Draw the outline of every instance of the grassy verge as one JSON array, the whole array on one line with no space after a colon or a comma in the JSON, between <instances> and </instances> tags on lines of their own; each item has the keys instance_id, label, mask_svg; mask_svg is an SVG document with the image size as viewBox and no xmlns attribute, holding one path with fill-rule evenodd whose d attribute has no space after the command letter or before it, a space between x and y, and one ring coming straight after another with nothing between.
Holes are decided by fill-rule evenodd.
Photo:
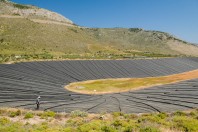
<instances>
[{"instance_id":1,"label":"grassy verge","mask_svg":"<svg viewBox=\"0 0 198 132\"><path fill-rule=\"evenodd\" d=\"M60 60L83 59L81 60L86 59L84 60L93 59L97 60L100 59L112 59L110 60L119 59L138 59L155 58L161 58L174 57L178 57L176 56L163 55L155 54L147 54L141 53L143 54L137 53L139 54L125 53L121 54L109 53L93 53L75 54L65 54L60 52L55 53L47 52L40 52L42 53L29 54L25 53L7 54L0 54L0 63L11 63L24 62L37 61L54 60Z\"/></svg>"},{"instance_id":2,"label":"grassy verge","mask_svg":"<svg viewBox=\"0 0 198 132\"><path fill-rule=\"evenodd\" d=\"M43 111L32 111L20 109L0 108L0 132L20 131L21 132L81 132L130 132L134 131L139 132L154 132L167 131L172 132L176 131L197 132L198 130L198 110L196 109L184 112L179 111L172 113L163 113L141 114L128 114L117 112L111 113L89 114L85 112L81 111L74 111L70 113L55 113L51 111L41 112Z\"/></svg>"},{"instance_id":3,"label":"grassy verge","mask_svg":"<svg viewBox=\"0 0 198 132\"><path fill-rule=\"evenodd\" d=\"M113 79L107 79L95 80L80 82L72 83L64 87L67 89L71 91L88 94L98 94L122 92L124 91L135 90L143 88L151 87L152 86L161 85L179 82L180 81L188 80L198 78L198 70L196 70L192 71L183 73L166 76L157 77L139 78L131 78Z\"/></svg>"}]
</instances>

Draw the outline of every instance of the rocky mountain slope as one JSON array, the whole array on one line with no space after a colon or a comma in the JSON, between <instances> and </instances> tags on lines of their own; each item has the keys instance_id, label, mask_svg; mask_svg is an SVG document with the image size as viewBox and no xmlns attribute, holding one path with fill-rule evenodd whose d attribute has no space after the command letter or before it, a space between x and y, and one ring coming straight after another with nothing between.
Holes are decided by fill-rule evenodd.
<instances>
[{"instance_id":1,"label":"rocky mountain slope","mask_svg":"<svg viewBox=\"0 0 198 132\"><path fill-rule=\"evenodd\" d=\"M56 13L51 12L47 10L32 6L21 5L4 0L0 0L0 61L3 60L2 58L6 56L19 56L23 55L27 56L31 56L32 58L37 57L41 54L49 54L54 57L59 58L65 56L66 58L70 55L77 55L83 57L87 57L95 58L99 56L108 57L108 58L114 56L121 58L131 56L173 56L177 55L182 56L198 56L198 46L179 39L167 33L156 31L149 31L137 28L87 28L73 25L73 22Z\"/></svg>"},{"instance_id":2,"label":"rocky mountain slope","mask_svg":"<svg viewBox=\"0 0 198 132\"><path fill-rule=\"evenodd\" d=\"M61 15L54 12L52 12L48 10L44 9L29 5L23 5L14 3L7 0L0 0L0 16L5 17L7 17L6 16L11 18L11 16L15 17L16 18L22 18L35 19L46 20L60 22L69 24L73 25L73 22L70 20Z\"/></svg>"}]
</instances>

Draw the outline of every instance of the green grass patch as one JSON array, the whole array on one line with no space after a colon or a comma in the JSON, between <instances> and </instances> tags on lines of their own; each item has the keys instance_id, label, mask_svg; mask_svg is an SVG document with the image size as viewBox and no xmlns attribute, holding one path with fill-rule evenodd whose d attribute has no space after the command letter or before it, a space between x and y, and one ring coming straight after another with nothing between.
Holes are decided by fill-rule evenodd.
<instances>
[{"instance_id":1,"label":"green grass patch","mask_svg":"<svg viewBox=\"0 0 198 132\"><path fill-rule=\"evenodd\" d=\"M24 117L24 119L29 119L34 117L34 114L32 113L26 113Z\"/></svg>"},{"instance_id":2,"label":"green grass patch","mask_svg":"<svg viewBox=\"0 0 198 132\"><path fill-rule=\"evenodd\" d=\"M112 79L105 79L86 81L82 82L78 82L72 83L64 87L67 89L76 92L89 94L93 94L110 93L121 92L140 89L141 88L145 88L158 85L161 85L173 83L186 80L198 78L198 70L194 70L196 71L192 71L178 74L166 76L156 77L138 78L130 78Z\"/></svg>"}]
</instances>

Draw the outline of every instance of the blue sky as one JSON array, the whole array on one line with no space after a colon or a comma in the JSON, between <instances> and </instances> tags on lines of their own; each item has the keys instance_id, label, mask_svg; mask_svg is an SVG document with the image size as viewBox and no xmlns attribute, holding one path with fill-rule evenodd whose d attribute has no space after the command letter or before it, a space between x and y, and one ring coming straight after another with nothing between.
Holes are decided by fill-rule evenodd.
<instances>
[{"instance_id":1,"label":"blue sky","mask_svg":"<svg viewBox=\"0 0 198 132\"><path fill-rule=\"evenodd\" d=\"M75 23L81 26L92 27L103 27L107 28L116 27L126 27L124 28L137 27L142 28L148 30L156 30L168 32L180 38L193 43L198 43L198 0L57 0L59 1L52 0L46 1L48 0L11 0L14 2L25 4L29 4L37 6L51 10L59 13L63 15L71 20Z\"/></svg>"}]
</instances>

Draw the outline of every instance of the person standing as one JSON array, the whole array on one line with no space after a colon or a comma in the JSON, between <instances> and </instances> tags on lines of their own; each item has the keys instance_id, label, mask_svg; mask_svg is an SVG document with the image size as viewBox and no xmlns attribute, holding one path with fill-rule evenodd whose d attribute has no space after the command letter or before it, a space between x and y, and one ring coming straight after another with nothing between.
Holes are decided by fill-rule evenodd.
<instances>
[{"instance_id":1,"label":"person standing","mask_svg":"<svg viewBox=\"0 0 198 132\"><path fill-rule=\"evenodd\" d=\"M35 109L39 110L40 104L40 98L42 97L38 96L36 100L36 102L37 108Z\"/></svg>"}]
</instances>

